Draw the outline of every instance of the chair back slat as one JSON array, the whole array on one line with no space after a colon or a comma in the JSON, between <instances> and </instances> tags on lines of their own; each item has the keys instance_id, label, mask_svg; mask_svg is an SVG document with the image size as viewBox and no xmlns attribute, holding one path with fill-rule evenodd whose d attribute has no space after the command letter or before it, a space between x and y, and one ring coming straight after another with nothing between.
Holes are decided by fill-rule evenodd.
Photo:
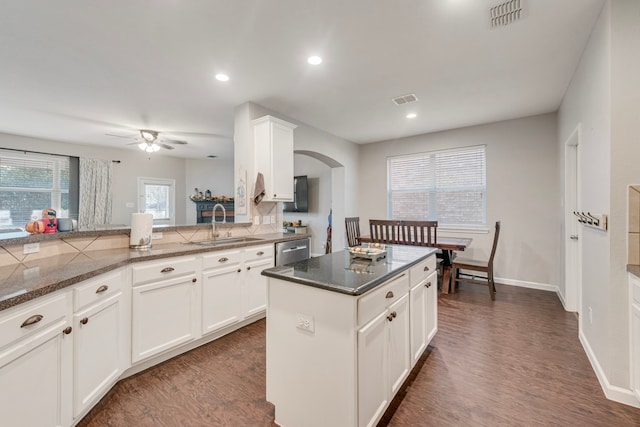
<instances>
[{"instance_id":1,"label":"chair back slat","mask_svg":"<svg viewBox=\"0 0 640 427\"><path fill-rule=\"evenodd\" d=\"M492 243L492 248L489 259L489 265L492 265L496 250L501 226L501 222L497 221L495 225L495 230L493 244Z\"/></svg>"},{"instance_id":2,"label":"chair back slat","mask_svg":"<svg viewBox=\"0 0 640 427\"><path fill-rule=\"evenodd\" d=\"M349 247L359 246L361 244L360 237L360 226L359 228L360 221L360 217L346 217L345 222L347 238L347 242Z\"/></svg>"},{"instance_id":3,"label":"chair back slat","mask_svg":"<svg viewBox=\"0 0 640 427\"><path fill-rule=\"evenodd\" d=\"M372 241L378 243L397 244L419 246L434 246L437 242L437 231L438 221L413 221L391 220L370 220L370 235Z\"/></svg>"}]
</instances>

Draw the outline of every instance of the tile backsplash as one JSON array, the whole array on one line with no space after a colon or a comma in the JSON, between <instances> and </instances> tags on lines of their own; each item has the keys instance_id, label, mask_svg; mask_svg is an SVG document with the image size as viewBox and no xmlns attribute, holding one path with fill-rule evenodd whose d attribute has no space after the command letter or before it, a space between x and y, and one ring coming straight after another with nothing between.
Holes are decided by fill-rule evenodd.
<instances>
[{"instance_id":1,"label":"tile backsplash","mask_svg":"<svg viewBox=\"0 0 640 427\"><path fill-rule=\"evenodd\" d=\"M628 264L640 265L640 185L630 185L628 190L629 192L628 197L629 201L628 205L629 209L628 216Z\"/></svg>"}]
</instances>

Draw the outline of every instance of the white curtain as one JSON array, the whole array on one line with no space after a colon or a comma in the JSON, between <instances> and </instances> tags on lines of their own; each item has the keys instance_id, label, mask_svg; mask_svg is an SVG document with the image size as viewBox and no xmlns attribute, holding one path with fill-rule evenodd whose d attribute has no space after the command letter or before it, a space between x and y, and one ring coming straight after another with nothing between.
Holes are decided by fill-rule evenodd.
<instances>
[{"instance_id":1,"label":"white curtain","mask_svg":"<svg viewBox=\"0 0 640 427\"><path fill-rule=\"evenodd\" d=\"M79 195L79 227L86 227L104 224L110 224L112 219L112 184L113 162L109 160L104 160L85 158L79 158L79 165L80 172L79 181L80 186Z\"/></svg>"}]
</instances>

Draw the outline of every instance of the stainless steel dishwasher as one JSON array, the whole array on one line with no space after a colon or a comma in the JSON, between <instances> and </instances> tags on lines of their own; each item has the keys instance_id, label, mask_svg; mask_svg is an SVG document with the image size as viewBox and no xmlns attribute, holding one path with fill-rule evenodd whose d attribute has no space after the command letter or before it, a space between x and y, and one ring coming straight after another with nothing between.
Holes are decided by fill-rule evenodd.
<instances>
[{"instance_id":1,"label":"stainless steel dishwasher","mask_svg":"<svg viewBox=\"0 0 640 427\"><path fill-rule=\"evenodd\" d=\"M302 260L309 259L310 255L310 245L309 238L302 238L304 239L291 240L284 242L280 242L275 244L276 255L275 260L275 266L281 266Z\"/></svg>"}]
</instances>

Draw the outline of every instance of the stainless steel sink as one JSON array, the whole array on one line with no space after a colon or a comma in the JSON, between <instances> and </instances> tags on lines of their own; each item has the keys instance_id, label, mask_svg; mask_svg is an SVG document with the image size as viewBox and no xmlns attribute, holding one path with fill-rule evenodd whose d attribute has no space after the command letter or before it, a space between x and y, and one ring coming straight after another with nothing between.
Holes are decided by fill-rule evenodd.
<instances>
[{"instance_id":1,"label":"stainless steel sink","mask_svg":"<svg viewBox=\"0 0 640 427\"><path fill-rule=\"evenodd\" d=\"M233 237L229 238L225 238L213 239L197 241L184 242L188 244L193 244L205 246L218 246L230 244L251 242L263 240L263 239L252 237Z\"/></svg>"}]
</instances>

